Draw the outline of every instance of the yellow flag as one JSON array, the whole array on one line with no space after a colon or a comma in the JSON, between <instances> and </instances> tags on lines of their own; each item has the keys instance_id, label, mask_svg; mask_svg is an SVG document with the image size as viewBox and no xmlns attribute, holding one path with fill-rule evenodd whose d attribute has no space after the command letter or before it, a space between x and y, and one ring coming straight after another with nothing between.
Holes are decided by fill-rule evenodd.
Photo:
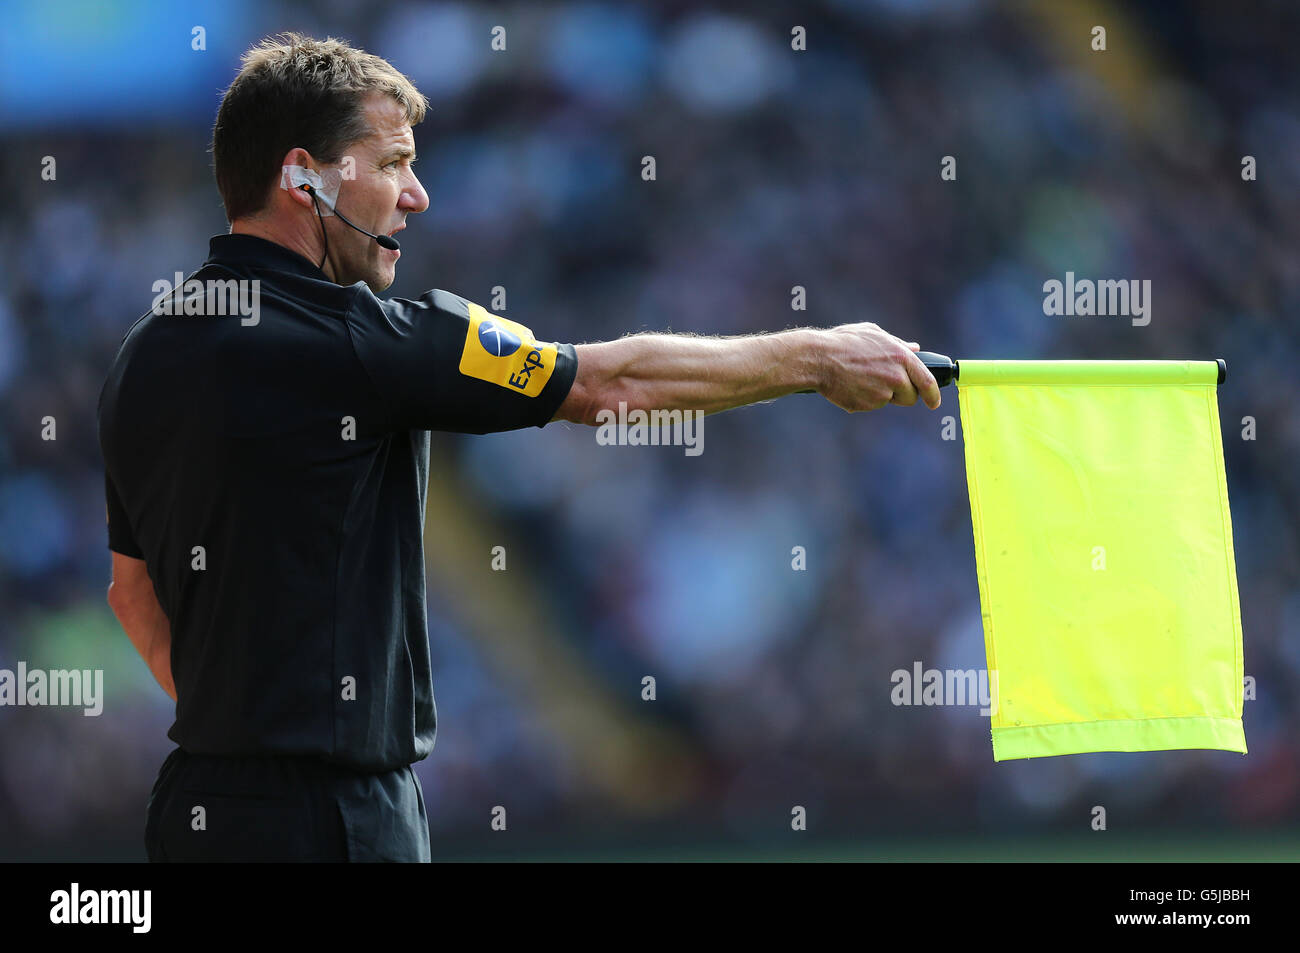
<instances>
[{"instance_id":1,"label":"yellow flag","mask_svg":"<svg viewBox=\"0 0 1300 953\"><path fill-rule=\"evenodd\" d=\"M1218 365L1213 362L1101 361L961 361L958 386L992 707L993 760L1092 752L1204 748L1246 752L1242 715L1243 672L1240 612L1217 400Z\"/></svg>"}]
</instances>

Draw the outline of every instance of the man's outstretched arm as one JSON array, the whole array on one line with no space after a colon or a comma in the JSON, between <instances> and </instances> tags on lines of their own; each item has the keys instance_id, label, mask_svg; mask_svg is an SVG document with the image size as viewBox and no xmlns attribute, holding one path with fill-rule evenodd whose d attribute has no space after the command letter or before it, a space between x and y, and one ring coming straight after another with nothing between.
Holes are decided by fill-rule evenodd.
<instances>
[{"instance_id":1,"label":"man's outstretched arm","mask_svg":"<svg viewBox=\"0 0 1300 953\"><path fill-rule=\"evenodd\" d=\"M112 551L112 579L108 591L107 600L119 622L165 692L175 701L176 695L170 664L171 634L169 621L158 601L144 561Z\"/></svg>"},{"instance_id":2,"label":"man's outstretched arm","mask_svg":"<svg viewBox=\"0 0 1300 953\"><path fill-rule=\"evenodd\" d=\"M631 410L696 410L713 413L810 389L850 412L876 409L890 402L910 407L920 397L932 410L940 405L939 388L931 373L916 356L917 343L905 342L871 323L860 323L827 329L803 328L771 334L724 338L673 334L639 334L608 342L577 345L578 367L574 384L554 418L595 426L601 409L617 410L621 401Z\"/></svg>"}]
</instances>

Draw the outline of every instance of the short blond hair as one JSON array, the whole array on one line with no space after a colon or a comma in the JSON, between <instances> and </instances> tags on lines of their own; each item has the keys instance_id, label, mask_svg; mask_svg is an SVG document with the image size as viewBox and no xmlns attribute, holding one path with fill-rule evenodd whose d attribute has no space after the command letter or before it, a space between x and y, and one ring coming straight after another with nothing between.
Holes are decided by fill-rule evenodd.
<instances>
[{"instance_id":1,"label":"short blond hair","mask_svg":"<svg viewBox=\"0 0 1300 953\"><path fill-rule=\"evenodd\" d=\"M324 165L339 161L347 147L371 134L364 113L364 99L376 91L392 97L405 111L407 124L415 126L423 119L429 103L408 78L381 57L361 51L334 37L319 41L293 32L263 39L243 55L239 73L224 94L213 129L212 148L216 180L229 222L264 209L271 189L279 176L282 156L299 146Z\"/></svg>"}]
</instances>

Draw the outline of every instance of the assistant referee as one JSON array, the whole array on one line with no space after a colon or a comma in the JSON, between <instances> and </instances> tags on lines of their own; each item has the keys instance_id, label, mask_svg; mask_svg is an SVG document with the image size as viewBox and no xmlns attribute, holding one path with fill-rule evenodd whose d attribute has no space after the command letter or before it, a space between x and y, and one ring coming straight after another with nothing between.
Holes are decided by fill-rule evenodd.
<instances>
[{"instance_id":1,"label":"assistant referee","mask_svg":"<svg viewBox=\"0 0 1300 953\"><path fill-rule=\"evenodd\" d=\"M163 763L149 800L144 841L151 861L429 861L430 845L424 797L411 765L430 754L437 730L427 630L422 537L431 430L489 434L562 420L594 426L604 408L719 411L812 388L849 412L940 399L936 382L907 343L868 323L731 338L644 334L598 344L551 343L455 294L433 289L415 300L375 297L392 284L400 251L384 246L430 201L411 167L426 99L388 62L339 42L286 34L250 48L220 107L212 136L215 173L231 232L211 239L209 257L169 301L159 301L127 331L107 377L98 407L112 566L108 600L118 620L177 709L168 736L177 746ZM254 312L215 308L208 288L238 287Z\"/></svg>"}]
</instances>

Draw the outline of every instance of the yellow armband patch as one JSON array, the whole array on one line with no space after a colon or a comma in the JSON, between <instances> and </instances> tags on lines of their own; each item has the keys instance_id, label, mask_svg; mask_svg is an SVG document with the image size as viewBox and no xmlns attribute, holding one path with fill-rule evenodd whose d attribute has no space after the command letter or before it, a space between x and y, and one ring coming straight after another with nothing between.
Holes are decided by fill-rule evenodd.
<instances>
[{"instance_id":1,"label":"yellow armband patch","mask_svg":"<svg viewBox=\"0 0 1300 953\"><path fill-rule=\"evenodd\" d=\"M459 366L460 372L464 375L493 383L531 397L538 396L549 380L556 363L557 347L554 343L540 344L534 340L532 330L520 324L489 312L471 301L468 305L470 322Z\"/></svg>"}]
</instances>

